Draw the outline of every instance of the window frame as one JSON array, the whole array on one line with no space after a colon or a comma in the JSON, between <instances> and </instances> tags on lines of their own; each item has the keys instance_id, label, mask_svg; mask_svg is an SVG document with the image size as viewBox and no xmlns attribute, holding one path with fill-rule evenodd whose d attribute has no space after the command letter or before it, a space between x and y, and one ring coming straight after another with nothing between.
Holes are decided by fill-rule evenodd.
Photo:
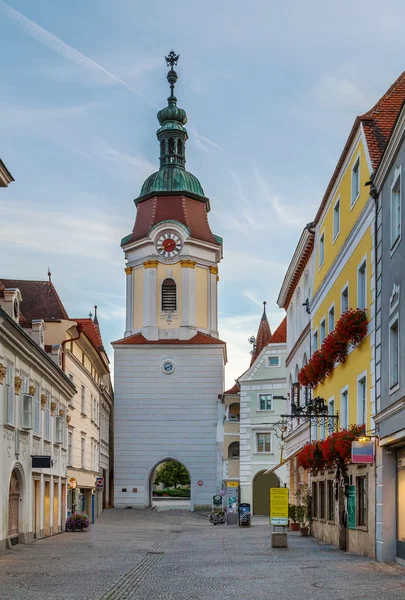
<instances>
[{"instance_id":1,"label":"window frame","mask_svg":"<svg viewBox=\"0 0 405 600\"><path fill-rule=\"evenodd\" d=\"M324 315L321 320L320 325L319 332L320 330L320 335L319 339L320 347L321 347L323 342L325 339L327 335L326 324L326 315ZM324 333L323 338L322 336L322 332Z\"/></svg>"},{"instance_id":2,"label":"window frame","mask_svg":"<svg viewBox=\"0 0 405 600\"><path fill-rule=\"evenodd\" d=\"M29 430L33 429L33 396L27 393L22 393L21 412L21 428Z\"/></svg>"},{"instance_id":3,"label":"window frame","mask_svg":"<svg viewBox=\"0 0 405 600\"><path fill-rule=\"evenodd\" d=\"M82 469L86 469L86 436L81 435L81 467Z\"/></svg>"},{"instance_id":4,"label":"window frame","mask_svg":"<svg viewBox=\"0 0 405 600\"><path fill-rule=\"evenodd\" d=\"M5 424L14 427L15 425L15 400L14 377L14 366L11 362L7 361L5 365L6 369L4 396L5 400Z\"/></svg>"},{"instance_id":5,"label":"window frame","mask_svg":"<svg viewBox=\"0 0 405 600\"><path fill-rule=\"evenodd\" d=\"M274 412L273 401L273 394L263 394L259 393L258 396L258 411L263 412ZM266 408L261 408L262 397L266 398L264 399ZM267 398L270 397L270 400L271 408L267 408Z\"/></svg>"},{"instance_id":6,"label":"window frame","mask_svg":"<svg viewBox=\"0 0 405 600\"><path fill-rule=\"evenodd\" d=\"M261 454L259 455L265 454L269 455L274 453L272 451L273 447L272 432L270 431L256 431L255 434L255 446L256 454ZM270 444L270 450L268 451L265 450L261 451L259 449L259 436L261 435L265 435L264 436L268 435L271 437L269 438ZM266 439L264 442L264 449L266 444L266 443Z\"/></svg>"},{"instance_id":7,"label":"window frame","mask_svg":"<svg viewBox=\"0 0 405 600\"><path fill-rule=\"evenodd\" d=\"M362 475L357 475L356 478L356 527L358 528L367 529L368 521L368 481L367 474ZM361 491L359 483L361 480L364 484L363 493ZM364 500L361 503L360 499Z\"/></svg>"},{"instance_id":8,"label":"window frame","mask_svg":"<svg viewBox=\"0 0 405 600\"><path fill-rule=\"evenodd\" d=\"M328 310L328 333L331 333L335 328L336 319L335 302L333 302L330 306ZM333 325L331 328L331 316L331 312L333 315Z\"/></svg>"},{"instance_id":9,"label":"window frame","mask_svg":"<svg viewBox=\"0 0 405 600\"><path fill-rule=\"evenodd\" d=\"M340 389L340 428L343 429L347 429L349 425L349 386L347 385ZM347 398L345 414L346 420L345 425L343 425L342 420L343 411L342 406L342 398L343 398L346 393L346 400Z\"/></svg>"},{"instance_id":10,"label":"window frame","mask_svg":"<svg viewBox=\"0 0 405 600\"><path fill-rule=\"evenodd\" d=\"M341 290L340 298L341 306L341 314L343 314L349 307L349 282L347 281ZM343 303L344 293L347 292L347 306L344 310L343 307Z\"/></svg>"},{"instance_id":11,"label":"window frame","mask_svg":"<svg viewBox=\"0 0 405 600\"><path fill-rule=\"evenodd\" d=\"M330 523L335 523L335 509L336 503L335 496L334 483L333 479L326 479L326 520Z\"/></svg>"},{"instance_id":12,"label":"window frame","mask_svg":"<svg viewBox=\"0 0 405 600\"><path fill-rule=\"evenodd\" d=\"M318 489L319 491L318 481L312 481L312 511L312 518L314 519L318 519L319 510L318 497Z\"/></svg>"},{"instance_id":13,"label":"window frame","mask_svg":"<svg viewBox=\"0 0 405 600\"><path fill-rule=\"evenodd\" d=\"M367 431L367 411L368 395L367 391L368 381L368 376L367 371L363 371L362 373L357 376L357 396L356 415L356 419L357 425L361 425L365 424ZM364 402L364 422L360 422L360 402L362 406ZM360 396L359 391L360 393L360 386L364 380L364 386L365 394L364 401Z\"/></svg>"},{"instance_id":14,"label":"window frame","mask_svg":"<svg viewBox=\"0 0 405 600\"><path fill-rule=\"evenodd\" d=\"M68 450L67 455L67 465L71 467L73 466L73 429L68 429L68 433L67 450Z\"/></svg>"},{"instance_id":15,"label":"window frame","mask_svg":"<svg viewBox=\"0 0 405 600\"><path fill-rule=\"evenodd\" d=\"M40 391L40 387L39 383L35 382L34 381L36 389L34 396L34 408L33 427L33 431L34 435L41 435L41 412L40 395L41 395Z\"/></svg>"},{"instance_id":16,"label":"window frame","mask_svg":"<svg viewBox=\"0 0 405 600\"><path fill-rule=\"evenodd\" d=\"M321 269L325 262L325 230L323 230L319 238L319 248L318 267L318 271Z\"/></svg>"},{"instance_id":17,"label":"window frame","mask_svg":"<svg viewBox=\"0 0 405 600\"><path fill-rule=\"evenodd\" d=\"M353 209L357 201L360 196L361 188L361 168L360 153L359 153L353 163L351 171L351 195L350 210ZM353 184L354 178L354 173L357 168L358 189L356 197L353 196L353 192L354 188Z\"/></svg>"},{"instance_id":18,"label":"window frame","mask_svg":"<svg viewBox=\"0 0 405 600\"><path fill-rule=\"evenodd\" d=\"M81 414L87 415L86 414L86 388L84 384L81 384Z\"/></svg>"},{"instance_id":19,"label":"window frame","mask_svg":"<svg viewBox=\"0 0 405 600\"><path fill-rule=\"evenodd\" d=\"M340 233L340 205L341 205L340 201L340 197L339 195L335 202L333 208L333 239L332 243L334 244L336 240ZM336 230L336 214L338 215L338 219L337 220L338 224L337 231ZM335 211L337 207L338 211Z\"/></svg>"},{"instance_id":20,"label":"window frame","mask_svg":"<svg viewBox=\"0 0 405 600\"><path fill-rule=\"evenodd\" d=\"M319 511L319 520L324 521L326 521L326 489L325 480L320 480L318 483L319 503L318 507Z\"/></svg>"},{"instance_id":21,"label":"window frame","mask_svg":"<svg viewBox=\"0 0 405 600\"><path fill-rule=\"evenodd\" d=\"M390 193L390 244L391 256L395 251L401 240L402 234L402 180L401 165L395 170L393 182L391 186ZM397 226L399 230L398 234L394 240L393 237L393 199L394 189L397 184L399 180L399 193L397 198L398 200L398 209L396 209L399 214L398 224Z\"/></svg>"},{"instance_id":22,"label":"window frame","mask_svg":"<svg viewBox=\"0 0 405 600\"><path fill-rule=\"evenodd\" d=\"M319 348L319 343L318 328L317 328L313 331L312 336L312 351L314 352L318 350ZM315 346L315 338L316 340L316 349Z\"/></svg>"},{"instance_id":23,"label":"window frame","mask_svg":"<svg viewBox=\"0 0 405 600\"><path fill-rule=\"evenodd\" d=\"M51 441L52 430L51 425L51 395L49 391L45 390L44 393L46 397L46 402L44 410L44 437L47 441Z\"/></svg>"},{"instance_id":24,"label":"window frame","mask_svg":"<svg viewBox=\"0 0 405 600\"><path fill-rule=\"evenodd\" d=\"M367 302L368 295L367 280L367 256L364 256L357 267L357 308L367 310L368 303ZM364 266L364 306L361 306L360 297L360 275L362 275L362 270Z\"/></svg>"},{"instance_id":25,"label":"window frame","mask_svg":"<svg viewBox=\"0 0 405 600\"><path fill-rule=\"evenodd\" d=\"M278 356L269 356L268 358L268 362L267 366L273 368L279 367L280 365L280 357ZM275 365L271 365L270 363L271 359L277 359L277 364Z\"/></svg>"},{"instance_id":26,"label":"window frame","mask_svg":"<svg viewBox=\"0 0 405 600\"><path fill-rule=\"evenodd\" d=\"M389 394L391 394L398 390L400 386L400 330L399 315L399 311L389 320ZM397 381L393 383L392 372L392 355L393 349L392 334L393 326L396 325L396 361Z\"/></svg>"},{"instance_id":27,"label":"window frame","mask_svg":"<svg viewBox=\"0 0 405 600\"><path fill-rule=\"evenodd\" d=\"M173 276L169 276L171 277L165 277L162 282L160 288L160 309L162 313L176 314L178 311L178 284L176 280L175 280ZM175 308L173 309L165 309L163 303L164 298L163 297L164 283L169 280L172 281L174 285L170 285L170 287L174 287L175 293Z\"/></svg>"}]
</instances>

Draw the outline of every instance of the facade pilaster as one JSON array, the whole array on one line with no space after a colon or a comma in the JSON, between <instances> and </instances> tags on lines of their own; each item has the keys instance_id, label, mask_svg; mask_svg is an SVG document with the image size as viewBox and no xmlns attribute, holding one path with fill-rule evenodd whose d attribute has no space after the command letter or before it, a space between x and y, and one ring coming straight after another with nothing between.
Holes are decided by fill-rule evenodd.
<instances>
[{"instance_id":1,"label":"facade pilaster","mask_svg":"<svg viewBox=\"0 0 405 600\"><path fill-rule=\"evenodd\" d=\"M196 272L195 270L196 262L191 260L182 260L180 262L182 271L182 305L180 325L180 339L189 339L195 335L196 331Z\"/></svg>"},{"instance_id":2,"label":"facade pilaster","mask_svg":"<svg viewBox=\"0 0 405 600\"><path fill-rule=\"evenodd\" d=\"M219 279L218 272L218 267L214 266L210 266L209 269L210 273L209 278L209 334L215 337L218 337L218 306L217 287Z\"/></svg>"},{"instance_id":3,"label":"facade pilaster","mask_svg":"<svg viewBox=\"0 0 405 600\"><path fill-rule=\"evenodd\" d=\"M126 279L126 330L124 336L126 337L131 335L133 327L134 298L133 281L133 271L132 267L125 267Z\"/></svg>"},{"instance_id":4,"label":"facade pilaster","mask_svg":"<svg viewBox=\"0 0 405 600\"><path fill-rule=\"evenodd\" d=\"M157 311L157 284L156 279L157 273L158 261L153 260L149 260L143 263L144 269L144 312L143 335L150 340L158 340Z\"/></svg>"}]
</instances>

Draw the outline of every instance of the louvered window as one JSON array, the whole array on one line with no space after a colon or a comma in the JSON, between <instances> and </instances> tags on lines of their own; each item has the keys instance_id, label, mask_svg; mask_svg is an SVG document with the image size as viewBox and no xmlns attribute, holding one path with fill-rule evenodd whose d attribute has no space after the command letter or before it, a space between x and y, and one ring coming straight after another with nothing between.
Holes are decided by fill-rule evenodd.
<instances>
[{"instance_id":1,"label":"louvered window","mask_svg":"<svg viewBox=\"0 0 405 600\"><path fill-rule=\"evenodd\" d=\"M173 279L169 278L163 281L162 288L162 312L172 312L177 310L176 293L176 285Z\"/></svg>"}]
</instances>

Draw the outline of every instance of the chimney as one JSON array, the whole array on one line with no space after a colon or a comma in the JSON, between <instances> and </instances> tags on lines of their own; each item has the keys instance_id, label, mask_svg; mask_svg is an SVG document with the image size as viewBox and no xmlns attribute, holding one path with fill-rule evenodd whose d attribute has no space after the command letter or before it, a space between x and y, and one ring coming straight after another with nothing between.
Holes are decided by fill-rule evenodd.
<instances>
[{"instance_id":1,"label":"chimney","mask_svg":"<svg viewBox=\"0 0 405 600\"><path fill-rule=\"evenodd\" d=\"M45 324L43 320L41 319L33 319L32 322L31 336L38 345L43 349L44 349L44 336Z\"/></svg>"}]
</instances>

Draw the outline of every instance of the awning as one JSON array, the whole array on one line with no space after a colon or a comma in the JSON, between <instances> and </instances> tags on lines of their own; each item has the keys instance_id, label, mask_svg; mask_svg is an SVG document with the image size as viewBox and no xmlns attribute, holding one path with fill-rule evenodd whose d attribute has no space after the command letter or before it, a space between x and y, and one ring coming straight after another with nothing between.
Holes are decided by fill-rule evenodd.
<instances>
[{"instance_id":1,"label":"awning","mask_svg":"<svg viewBox=\"0 0 405 600\"><path fill-rule=\"evenodd\" d=\"M282 466L289 460L295 457L301 449L301 447L298 447L300 448L291 451L284 457L282 456L279 462L274 465L274 466L267 470L264 474L268 474L273 472L275 471Z\"/></svg>"}]
</instances>

